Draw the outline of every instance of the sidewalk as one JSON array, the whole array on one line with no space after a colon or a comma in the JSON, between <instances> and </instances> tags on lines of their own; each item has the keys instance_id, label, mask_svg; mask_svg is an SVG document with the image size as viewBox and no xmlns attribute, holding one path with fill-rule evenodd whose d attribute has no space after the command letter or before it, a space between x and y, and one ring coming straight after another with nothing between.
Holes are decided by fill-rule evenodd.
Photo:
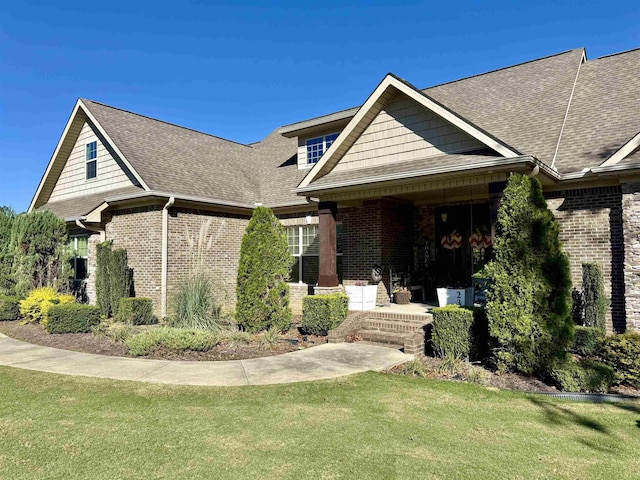
<instances>
[{"instance_id":1,"label":"sidewalk","mask_svg":"<svg viewBox=\"0 0 640 480\"><path fill-rule=\"evenodd\" d=\"M329 379L371 370L382 370L410 360L414 357L389 348L352 343L326 344L308 349L275 356L244 360L212 362L196 362L153 360L105 356L55 349L22 342L0 334L0 365L51 373L165 384L222 386L278 384Z\"/></svg>"}]
</instances>

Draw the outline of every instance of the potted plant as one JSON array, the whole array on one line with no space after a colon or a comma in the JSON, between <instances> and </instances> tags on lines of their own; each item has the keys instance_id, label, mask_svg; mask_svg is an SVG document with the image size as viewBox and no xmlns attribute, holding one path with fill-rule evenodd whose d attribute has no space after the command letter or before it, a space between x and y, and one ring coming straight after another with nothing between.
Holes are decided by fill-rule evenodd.
<instances>
[{"instance_id":1,"label":"potted plant","mask_svg":"<svg viewBox=\"0 0 640 480\"><path fill-rule=\"evenodd\" d=\"M393 294L394 296L394 300L396 304L402 304L402 305L410 303L411 296L411 292L405 287L401 287L394 290Z\"/></svg>"}]
</instances>

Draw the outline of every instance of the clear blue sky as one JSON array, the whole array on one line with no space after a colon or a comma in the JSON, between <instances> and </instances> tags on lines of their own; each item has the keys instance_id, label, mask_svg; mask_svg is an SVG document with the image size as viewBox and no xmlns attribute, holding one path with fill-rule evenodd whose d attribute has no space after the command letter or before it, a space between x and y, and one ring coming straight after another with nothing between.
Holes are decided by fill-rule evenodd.
<instances>
[{"instance_id":1,"label":"clear blue sky","mask_svg":"<svg viewBox=\"0 0 640 480\"><path fill-rule=\"evenodd\" d=\"M586 47L589 59L640 47L640 7L637 1L575 1L482 2L426 1L393 2L367 1L281 2L149 1L72 2L63 0L3 2L0 8L0 205L9 205L19 211L26 210L78 96L87 98L241 142L257 141L279 126L361 104L386 73L391 71L421 88L579 47Z\"/></svg>"}]
</instances>

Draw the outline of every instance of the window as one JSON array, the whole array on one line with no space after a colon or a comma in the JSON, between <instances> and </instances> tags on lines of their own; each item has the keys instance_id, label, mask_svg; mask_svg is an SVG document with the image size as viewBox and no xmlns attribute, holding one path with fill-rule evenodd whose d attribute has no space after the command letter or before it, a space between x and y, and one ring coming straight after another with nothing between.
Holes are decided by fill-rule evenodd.
<instances>
[{"instance_id":1,"label":"window","mask_svg":"<svg viewBox=\"0 0 640 480\"><path fill-rule=\"evenodd\" d=\"M328 135L307 140L306 142L307 154L307 164L313 164L317 163L324 153L332 144L338 136L338 133Z\"/></svg>"},{"instance_id":2,"label":"window","mask_svg":"<svg viewBox=\"0 0 640 480\"><path fill-rule=\"evenodd\" d=\"M71 257L70 262L74 272L74 281L81 281L86 279L88 275L88 237L84 236L77 237L69 237L68 250Z\"/></svg>"},{"instance_id":3,"label":"window","mask_svg":"<svg viewBox=\"0 0 640 480\"><path fill-rule=\"evenodd\" d=\"M97 141L86 144L86 180L92 179L97 177Z\"/></svg>"},{"instance_id":4,"label":"window","mask_svg":"<svg viewBox=\"0 0 640 480\"><path fill-rule=\"evenodd\" d=\"M294 258L294 262L291 273L290 280L292 282L314 285L317 283L319 272L319 246L318 225L305 225L303 226L292 226L286 228L289 249ZM337 263L339 280L342 281L342 231L341 224L337 224Z\"/></svg>"}]
</instances>

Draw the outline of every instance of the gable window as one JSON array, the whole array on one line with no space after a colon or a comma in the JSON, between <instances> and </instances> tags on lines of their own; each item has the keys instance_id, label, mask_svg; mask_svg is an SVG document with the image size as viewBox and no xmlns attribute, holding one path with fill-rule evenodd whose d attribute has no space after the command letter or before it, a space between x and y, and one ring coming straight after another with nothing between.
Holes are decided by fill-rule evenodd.
<instances>
[{"instance_id":1,"label":"gable window","mask_svg":"<svg viewBox=\"0 0 640 480\"><path fill-rule=\"evenodd\" d=\"M319 230L317 225L305 225L301 226L291 226L286 228L287 238L290 252L294 258L294 263L291 270L290 281L293 283L299 283L313 285L317 283L319 272ZM339 281L342 282L342 243L341 224L337 224L337 265Z\"/></svg>"},{"instance_id":2,"label":"gable window","mask_svg":"<svg viewBox=\"0 0 640 480\"><path fill-rule=\"evenodd\" d=\"M328 135L314 138L306 140L307 156L307 164L313 164L317 163L324 153L332 144L338 136L338 133Z\"/></svg>"},{"instance_id":3,"label":"gable window","mask_svg":"<svg viewBox=\"0 0 640 480\"><path fill-rule=\"evenodd\" d=\"M90 143L86 144L86 180L92 179L97 177L97 142L95 141Z\"/></svg>"},{"instance_id":4,"label":"gable window","mask_svg":"<svg viewBox=\"0 0 640 480\"><path fill-rule=\"evenodd\" d=\"M88 276L88 237L84 236L79 236L75 237L69 237L68 250L70 257L71 266L73 270L74 275L73 277L74 281L80 281L85 280Z\"/></svg>"}]
</instances>

